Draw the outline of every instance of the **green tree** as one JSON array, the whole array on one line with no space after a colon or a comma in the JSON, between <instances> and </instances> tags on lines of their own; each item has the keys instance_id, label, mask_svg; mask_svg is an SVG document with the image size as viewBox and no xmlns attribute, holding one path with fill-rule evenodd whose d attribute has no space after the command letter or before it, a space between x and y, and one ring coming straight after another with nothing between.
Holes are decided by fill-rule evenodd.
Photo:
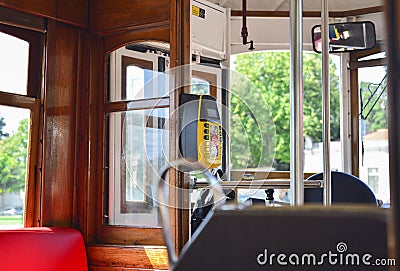
<instances>
[{"instance_id":1,"label":"green tree","mask_svg":"<svg viewBox=\"0 0 400 271\"><path fill-rule=\"evenodd\" d=\"M384 79L381 86L377 86L379 85L367 82L361 82L360 86L361 94L361 106L364 107L364 110L360 110L360 117L365 119L365 133L367 134L378 130L379 129L387 129L388 127L387 102L386 79ZM375 94L374 93L377 87L378 88Z\"/></svg>"},{"instance_id":2,"label":"green tree","mask_svg":"<svg viewBox=\"0 0 400 271\"><path fill-rule=\"evenodd\" d=\"M6 124L3 117L0 117L0 140L8 136L10 134L3 132L3 128L7 125Z\"/></svg>"},{"instance_id":3,"label":"green tree","mask_svg":"<svg viewBox=\"0 0 400 271\"><path fill-rule=\"evenodd\" d=\"M19 191L25 187L26 169L28 137L29 125L29 120L25 119L20 122L17 132L1 140L0 141L0 192L2 195L2 206L4 209L4 194L15 191Z\"/></svg>"},{"instance_id":4,"label":"green tree","mask_svg":"<svg viewBox=\"0 0 400 271\"><path fill-rule=\"evenodd\" d=\"M284 170L289 170L290 154L290 52L260 52L247 54L238 55L235 60L235 70L249 79L259 91L268 104L275 124L276 133L275 160L274 165L277 169ZM321 56L313 53L305 53L303 57L304 89L303 100L304 120L304 135L310 136L314 142L322 142L322 107ZM335 65L331 60L330 67L331 123L331 140L337 140L340 136L339 78L335 73ZM253 108L252 114L240 113L234 110L238 107L238 103L235 99L231 99L231 108L234 115L246 126L250 123L251 115L257 115L262 114L262 108ZM257 155L254 149L259 148L259 142L255 142L250 141L251 156ZM232 92L235 92L239 95L247 95L241 88L232 83ZM233 148L235 145L235 140L240 137L235 130L231 130L232 144ZM235 153L232 149L232 162L235 163ZM250 135L252 130L247 131ZM255 165L250 163L250 167Z\"/></svg>"}]
</instances>

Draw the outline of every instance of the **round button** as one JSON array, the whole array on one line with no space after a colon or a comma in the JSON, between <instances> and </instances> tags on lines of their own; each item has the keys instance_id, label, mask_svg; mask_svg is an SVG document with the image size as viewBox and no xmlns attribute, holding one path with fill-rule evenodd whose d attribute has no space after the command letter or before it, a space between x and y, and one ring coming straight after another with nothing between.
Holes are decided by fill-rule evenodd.
<instances>
[{"instance_id":1,"label":"round button","mask_svg":"<svg viewBox=\"0 0 400 271\"><path fill-rule=\"evenodd\" d=\"M204 138L205 140L209 140L209 136L207 135L205 135Z\"/></svg>"}]
</instances>

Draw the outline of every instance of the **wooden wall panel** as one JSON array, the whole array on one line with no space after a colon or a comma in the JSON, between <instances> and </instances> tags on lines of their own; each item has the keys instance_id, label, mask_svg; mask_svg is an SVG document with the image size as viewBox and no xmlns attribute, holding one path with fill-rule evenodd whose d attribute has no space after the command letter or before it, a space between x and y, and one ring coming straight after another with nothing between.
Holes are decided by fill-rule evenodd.
<instances>
[{"instance_id":1,"label":"wooden wall panel","mask_svg":"<svg viewBox=\"0 0 400 271\"><path fill-rule=\"evenodd\" d=\"M74 184L75 148L76 103L77 83L77 77L80 35L79 30L50 20L48 30L48 48L47 71L46 75L47 79L44 106L45 121L44 126L44 155L43 159L44 163L42 171L42 219L41 224L45 226L71 226L73 220Z\"/></svg>"},{"instance_id":2,"label":"wooden wall panel","mask_svg":"<svg viewBox=\"0 0 400 271\"><path fill-rule=\"evenodd\" d=\"M92 33L105 34L133 29L138 26L150 25L155 26L162 24L169 24L170 12L170 0L147 1L137 0L122 0L118 1L110 0L99 0L95 1L90 1L89 8L90 11L89 16L90 19L89 28Z\"/></svg>"},{"instance_id":3,"label":"wooden wall panel","mask_svg":"<svg viewBox=\"0 0 400 271\"><path fill-rule=\"evenodd\" d=\"M156 41L169 42L170 38L169 30L169 26L161 26L163 27L141 29L140 31L131 31L123 33L112 35L107 35L104 39L104 53L108 53L119 48L124 45L131 43L142 41Z\"/></svg>"},{"instance_id":4,"label":"wooden wall panel","mask_svg":"<svg viewBox=\"0 0 400 271\"><path fill-rule=\"evenodd\" d=\"M57 11L57 19L66 22L82 27L87 28L88 24L88 0L58 0Z\"/></svg>"},{"instance_id":5,"label":"wooden wall panel","mask_svg":"<svg viewBox=\"0 0 400 271\"><path fill-rule=\"evenodd\" d=\"M31 14L37 15L68 23L77 26L84 28L88 28L88 0L0 0L0 6L4 6L13 9L25 12Z\"/></svg>"},{"instance_id":6,"label":"wooden wall panel","mask_svg":"<svg viewBox=\"0 0 400 271\"><path fill-rule=\"evenodd\" d=\"M89 131L88 127L89 119L89 79L88 81L89 75L90 45L89 38L85 35L82 34L79 39L78 44L78 60L76 72L77 74L77 91L75 105L76 103L75 150L75 155L74 159L75 163L75 169L74 176L75 180L74 201L74 206L73 227L79 228L84 233L88 233L88 221L87 217L89 205L87 191L89 171ZM84 234L84 239L88 236Z\"/></svg>"},{"instance_id":7,"label":"wooden wall panel","mask_svg":"<svg viewBox=\"0 0 400 271\"><path fill-rule=\"evenodd\" d=\"M57 10L57 0L33 0L35 1L27 0L0 0L0 5L2 5L19 10L27 12L33 14L35 14L47 17L56 18Z\"/></svg>"},{"instance_id":8,"label":"wooden wall panel","mask_svg":"<svg viewBox=\"0 0 400 271\"><path fill-rule=\"evenodd\" d=\"M171 68L183 65L191 64L190 41L190 22L191 10L190 1L182 0L175 1L171 0L170 41L170 58ZM173 236L177 251L180 251L189 238L189 210L185 209L178 209L170 212L171 222L171 226L173 230ZM188 82L190 73L188 69L182 77L177 76L176 86L182 86L170 96L170 110L173 111L177 109L180 94L190 92L187 85L183 82ZM170 146L175 146L175 148L170 147L169 154L171 159L178 159L179 148L176 142L179 132L179 128L177 124L171 120L169 130ZM170 174L170 180L174 180L171 185L189 190L188 183L184 181L184 175L171 169ZM170 201L180 206L184 206L189 198L189 193L170 193Z\"/></svg>"},{"instance_id":9,"label":"wooden wall panel","mask_svg":"<svg viewBox=\"0 0 400 271\"><path fill-rule=\"evenodd\" d=\"M88 244L89 243L93 243L97 241L97 220L102 219L102 205L98 206L97 205L99 199L101 202L102 188L102 177L101 170L103 163L101 159L103 146L102 142L99 142L99 138L102 134L102 121L103 91L105 78L104 57L102 50L102 38L92 36L88 38L88 47L89 45L87 67L88 71L89 103L89 111L87 127L88 138L89 142L88 147L88 165L87 204L85 209L86 213L84 236Z\"/></svg>"},{"instance_id":10,"label":"wooden wall panel","mask_svg":"<svg viewBox=\"0 0 400 271\"><path fill-rule=\"evenodd\" d=\"M92 246L88 246L87 252L89 265L91 270L163 270L167 270L169 269L167 252L165 247L135 247L105 246L98 246L94 245Z\"/></svg>"}]
</instances>

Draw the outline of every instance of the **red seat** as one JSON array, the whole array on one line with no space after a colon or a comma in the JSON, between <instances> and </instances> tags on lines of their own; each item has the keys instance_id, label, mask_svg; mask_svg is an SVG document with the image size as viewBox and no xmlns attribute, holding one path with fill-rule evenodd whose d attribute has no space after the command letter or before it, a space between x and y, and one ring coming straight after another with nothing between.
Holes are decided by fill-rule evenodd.
<instances>
[{"instance_id":1,"label":"red seat","mask_svg":"<svg viewBox=\"0 0 400 271\"><path fill-rule=\"evenodd\" d=\"M50 228L43 227L39 228L27 228L15 230L0 230L0 270L9 271L15 271L19 270L30 271L87 271L88 269L85 246L82 235L78 230L71 228Z\"/></svg>"}]
</instances>

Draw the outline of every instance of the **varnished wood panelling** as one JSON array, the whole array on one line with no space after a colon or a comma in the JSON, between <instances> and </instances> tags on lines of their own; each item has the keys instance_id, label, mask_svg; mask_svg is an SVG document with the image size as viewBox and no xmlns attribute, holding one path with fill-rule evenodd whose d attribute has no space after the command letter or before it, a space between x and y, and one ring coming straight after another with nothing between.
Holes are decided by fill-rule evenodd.
<instances>
[{"instance_id":1,"label":"varnished wood panelling","mask_svg":"<svg viewBox=\"0 0 400 271\"><path fill-rule=\"evenodd\" d=\"M92 271L154 271L154 269L145 269L139 268L141 269L133 268L115 267L100 267L97 266L93 267L89 267L89 270Z\"/></svg>"},{"instance_id":2,"label":"varnished wood panelling","mask_svg":"<svg viewBox=\"0 0 400 271\"><path fill-rule=\"evenodd\" d=\"M102 221L99 219L98 223L97 228L99 232L98 240L102 243L112 244L131 245L164 245L161 228L147 228L129 227L107 226L101 226ZM97 216L101 218L103 216Z\"/></svg>"},{"instance_id":3,"label":"varnished wood panelling","mask_svg":"<svg viewBox=\"0 0 400 271\"><path fill-rule=\"evenodd\" d=\"M9 7L29 13L43 16L47 17L56 18L57 10L57 0L37 0L31 1L33 0L0 0L0 5L3 5Z\"/></svg>"},{"instance_id":4,"label":"varnished wood panelling","mask_svg":"<svg viewBox=\"0 0 400 271\"><path fill-rule=\"evenodd\" d=\"M49 22L48 39L48 51L46 95L44 107L45 120L44 133L44 156L42 194L42 225L57 226L71 226L73 219L73 205L75 149L75 128L76 106L77 78L78 51L79 41L79 31L75 28L66 26L60 23L53 22Z\"/></svg>"},{"instance_id":5,"label":"varnished wood panelling","mask_svg":"<svg viewBox=\"0 0 400 271\"><path fill-rule=\"evenodd\" d=\"M0 98L2 105L15 106L16 106L24 108L28 108L33 109L35 102L36 99L34 98L21 95L17 95L8 93L0 92Z\"/></svg>"},{"instance_id":6,"label":"varnished wood panelling","mask_svg":"<svg viewBox=\"0 0 400 271\"><path fill-rule=\"evenodd\" d=\"M352 154L351 158L352 164L352 174L356 176L360 176L359 173L359 161L360 163L359 156L359 112L358 77L358 69L354 70L350 70L350 76L351 80L350 85L351 109L351 144Z\"/></svg>"},{"instance_id":7,"label":"varnished wood panelling","mask_svg":"<svg viewBox=\"0 0 400 271\"><path fill-rule=\"evenodd\" d=\"M171 27L170 36L171 48L170 52L171 58L171 68L191 63L190 42L190 24L191 8L190 1L180 0L177 1L171 0L171 19L170 23ZM189 210L185 209L170 210L170 212L172 233L177 250L180 251L189 238ZM183 74L175 74L176 86L182 86L170 96L170 111L177 110L180 93L189 93L189 87L185 82L190 82L188 77L191 74L187 71ZM177 159L179 156L179 147L176 143L176 138L178 138L179 128L176 123L171 121L170 124L170 159ZM184 181L184 176L171 169L170 174L171 185L189 190L188 183ZM189 198L189 193L179 193L170 192L170 201L175 203L178 206L186 206Z\"/></svg>"},{"instance_id":8,"label":"varnished wood panelling","mask_svg":"<svg viewBox=\"0 0 400 271\"><path fill-rule=\"evenodd\" d=\"M4 6L13 9L40 16L45 17L64 22L84 28L87 28L88 24L88 0L0 0L0 6Z\"/></svg>"},{"instance_id":9,"label":"varnished wood panelling","mask_svg":"<svg viewBox=\"0 0 400 271\"><path fill-rule=\"evenodd\" d=\"M120 47L127 44L139 41L146 41L150 40L155 41L169 42L170 38L169 25L163 25L159 27L153 27L141 28L134 31L130 31L125 33L121 33L112 35L105 36L105 54Z\"/></svg>"},{"instance_id":10,"label":"varnished wood panelling","mask_svg":"<svg viewBox=\"0 0 400 271\"><path fill-rule=\"evenodd\" d=\"M91 32L98 33L109 33L127 30L131 29L139 25L153 24L159 22L168 21L170 17L170 1L168 0L151 1L133 0L122 0L118 1L110 0L98 0L96 1L90 1L89 10L89 15L90 19L89 26Z\"/></svg>"},{"instance_id":11,"label":"varnished wood panelling","mask_svg":"<svg viewBox=\"0 0 400 271\"><path fill-rule=\"evenodd\" d=\"M169 270L167 252L165 247L130 247L108 246L89 246L87 250L88 256L88 260L91 270L144 270L142 269L149 270ZM118 269L107 269L109 268L120 268Z\"/></svg>"},{"instance_id":12,"label":"varnished wood panelling","mask_svg":"<svg viewBox=\"0 0 400 271\"><path fill-rule=\"evenodd\" d=\"M103 99L102 94L105 78L104 57L101 39L97 37L91 36L88 38L89 52L89 61L90 63L88 68L89 88L89 107L88 136L89 140L88 149L89 154L87 196L86 215L84 235L85 238L88 243L92 243L96 242L97 236L97 225L102 223L97 221L102 219L101 203L102 187L102 176L101 171L103 163L102 158L102 143L99 139L102 135L102 128L100 128L102 123L102 113Z\"/></svg>"},{"instance_id":13,"label":"varnished wood panelling","mask_svg":"<svg viewBox=\"0 0 400 271\"><path fill-rule=\"evenodd\" d=\"M82 27L87 28L88 24L88 0L58 0L57 11L57 19L66 22Z\"/></svg>"},{"instance_id":14,"label":"varnished wood panelling","mask_svg":"<svg viewBox=\"0 0 400 271\"><path fill-rule=\"evenodd\" d=\"M8 8L0 6L0 23L17 27L21 27L23 28L41 32L45 32L45 20L42 18L33 15L18 11Z\"/></svg>"},{"instance_id":15,"label":"varnished wood panelling","mask_svg":"<svg viewBox=\"0 0 400 271\"><path fill-rule=\"evenodd\" d=\"M74 175L75 183L73 207L73 226L82 230L82 232L87 232L87 217L88 199L87 192L89 156L89 142L88 138L89 132L88 126L89 118L89 84L88 80L89 76L89 63L90 57L89 53L90 47L89 39L85 35L81 34L79 37L78 44L83 46L78 46L77 85L78 88L76 96L76 119L75 128L76 132L75 141L75 153L74 162L75 160Z\"/></svg>"}]
</instances>

